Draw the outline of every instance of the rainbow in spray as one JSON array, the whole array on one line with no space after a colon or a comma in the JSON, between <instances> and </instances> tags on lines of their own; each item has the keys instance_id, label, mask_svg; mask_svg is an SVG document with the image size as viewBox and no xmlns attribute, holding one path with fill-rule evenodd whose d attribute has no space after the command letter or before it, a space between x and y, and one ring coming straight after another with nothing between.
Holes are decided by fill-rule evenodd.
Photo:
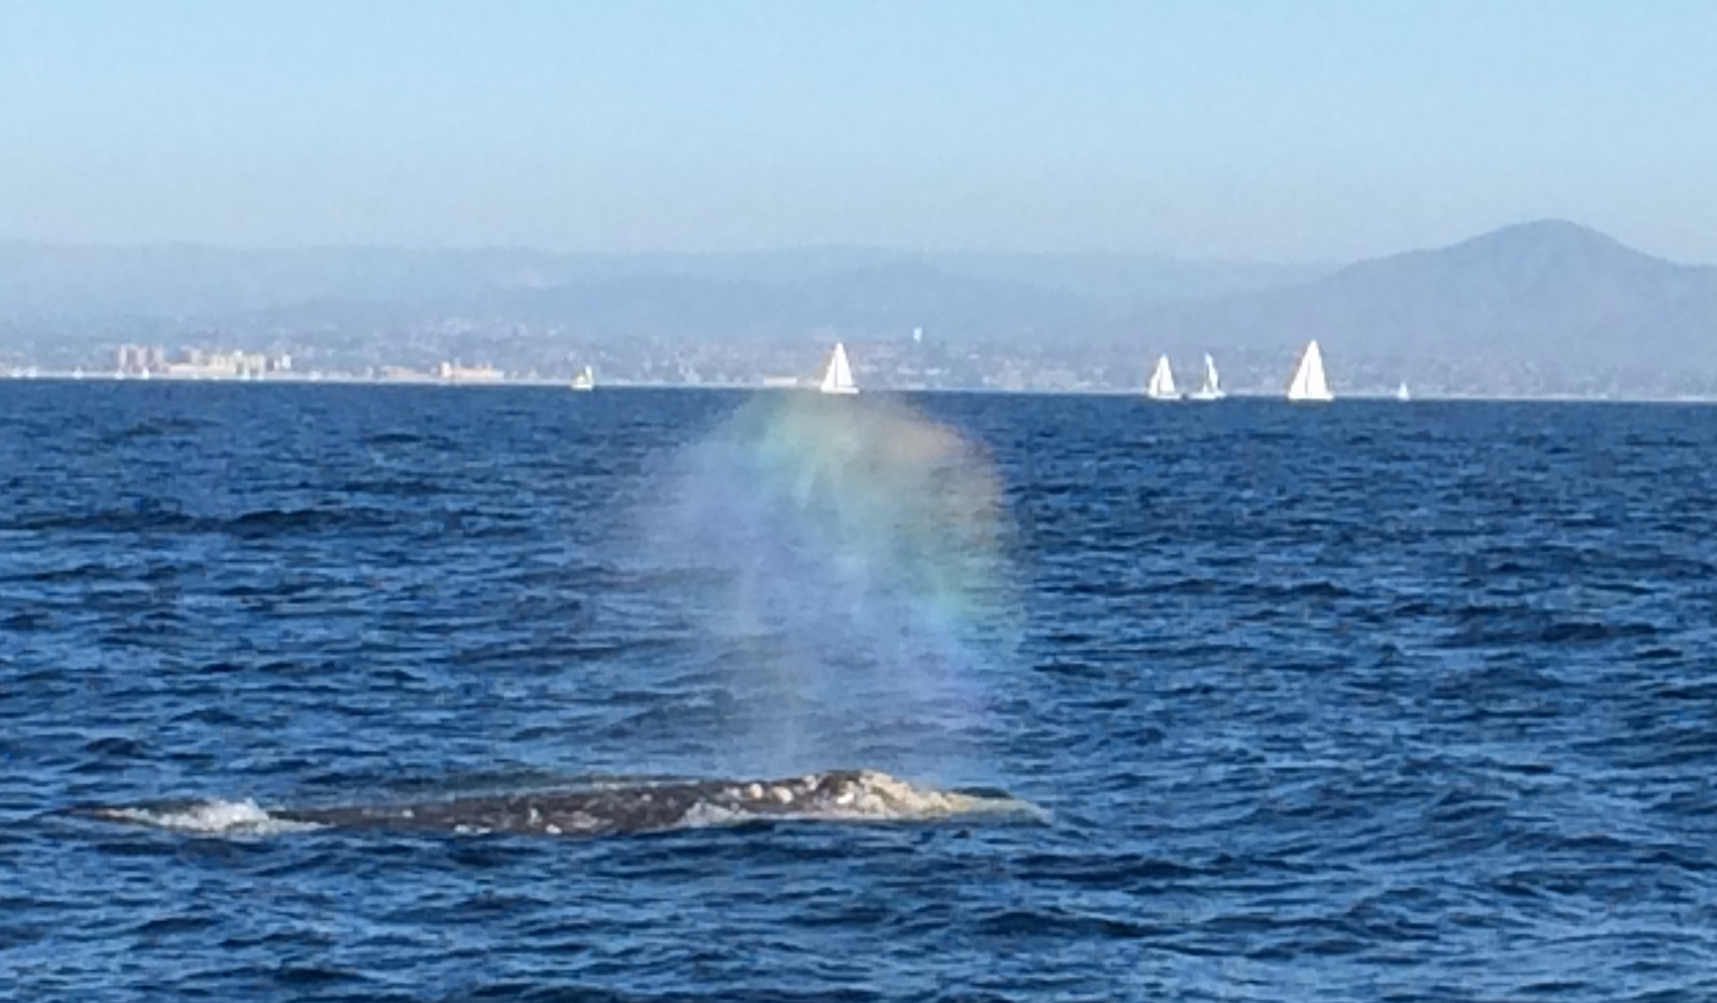
<instances>
[{"instance_id":1,"label":"rainbow in spray","mask_svg":"<svg viewBox=\"0 0 1717 1003\"><path fill-rule=\"evenodd\" d=\"M772 742L784 758L760 764L800 769L854 761L885 768L922 766L922 756L967 755L972 733L982 730L984 678L1009 651L1013 618L1007 555L1011 537L998 479L982 448L901 402L873 395L835 398L795 393L758 395L685 456L667 511L652 533L667 557L698 573L688 577L705 585L688 602L728 670L727 685L740 704L768 711L741 715L748 737Z\"/></svg>"}]
</instances>

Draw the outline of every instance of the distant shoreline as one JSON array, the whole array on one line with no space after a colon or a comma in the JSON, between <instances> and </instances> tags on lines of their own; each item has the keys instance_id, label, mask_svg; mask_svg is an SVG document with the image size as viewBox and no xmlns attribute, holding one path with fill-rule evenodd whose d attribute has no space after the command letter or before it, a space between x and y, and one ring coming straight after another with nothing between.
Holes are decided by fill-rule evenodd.
<instances>
[{"instance_id":1,"label":"distant shoreline","mask_svg":"<svg viewBox=\"0 0 1717 1003\"><path fill-rule=\"evenodd\" d=\"M555 388L581 393L633 390L674 391L813 392L815 385L792 386L758 383L659 383L615 380L588 390L571 388L571 378L518 378L495 380L450 380L433 377L381 377L328 373L293 375L272 374L256 378L158 375L149 377L117 376L111 372L39 371L33 374L0 373L0 384L58 382L89 384L139 383L185 385L303 385L433 387L456 389ZM1424 394L1399 402L1391 391L1379 392L1338 394L1335 402L1362 401L1397 404L1407 407L1420 403L1473 402L1514 403L1583 403L1717 405L1717 396L1599 396L1551 393L1532 395ZM1095 397L1136 397L1152 407L1199 407L1220 406L1222 401L1159 401L1147 399L1141 390L1001 388L993 387L868 387L868 392L878 394L966 394ZM1227 393L1227 401L1286 401L1281 393L1254 393L1239 391ZM1322 405L1303 405L1313 410Z\"/></svg>"}]
</instances>

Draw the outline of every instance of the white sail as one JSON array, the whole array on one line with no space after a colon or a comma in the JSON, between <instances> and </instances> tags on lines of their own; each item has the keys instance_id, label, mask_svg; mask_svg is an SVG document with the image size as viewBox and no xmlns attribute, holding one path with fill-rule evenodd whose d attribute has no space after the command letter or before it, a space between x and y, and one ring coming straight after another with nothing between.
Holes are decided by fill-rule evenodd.
<instances>
[{"instance_id":1,"label":"white sail","mask_svg":"<svg viewBox=\"0 0 1717 1003\"><path fill-rule=\"evenodd\" d=\"M837 343L834 348L832 356L823 376L819 389L824 394L855 394L859 392L853 377L843 344Z\"/></svg>"},{"instance_id":2,"label":"white sail","mask_svg":"<svg viewBox=\"0 0 1717 1003\"><path fill-rule=\"evenodd\" d=\"M1178 396L1176 390L1168 357L1164 355L1160 356L1147 384L1146 392L1148 396L1154 399L1173 399Z\"/></svg>"},{"instance_id":3,"label":"white sail","mask_svg":"<svg viewBox=\"0 0 1717 1003\"><path fill-rule=\"evenodd\" d=\"M1327 385L1320 350L1315 338L1307 344L1301 355L1287 390L1287 398L1291 401L1329 401L1334 398Z\"/></svg>"},{"instance_id":4,"label":"white sail","mask_svg":"<svg viewBox=\"0 0 1717 1003\"><path fill-rule=\"evenodd\" d=\"M1212 357L1207 352L1204 357L1204 381L1199 390L1192 395L1195 400L1216 400L1225 396L1225 392L1221 389L1219 377Z\"/></svg>"},{"instance_id":5,"label":"white sail","mask_svg":"<svg viewBox=\"0 0 1717 1003\"><path fill-rule=\"evenodd\" d=\"M595 386L595 379L593 367L587 364L572 380L571 388L575 390L593 390Z\"/></svg>"},{"instance_id":6,"label":"white sail","mask_svg":"<svg viewBox=\"0 0 1717 1003\"><path fill-rule=\"evenodd\" d=\"M1407 401L1411 399L1407 384L1403 380L1400 384L1396 393L1396 398L1401 401Z\"/></svg>"}]
</instances>

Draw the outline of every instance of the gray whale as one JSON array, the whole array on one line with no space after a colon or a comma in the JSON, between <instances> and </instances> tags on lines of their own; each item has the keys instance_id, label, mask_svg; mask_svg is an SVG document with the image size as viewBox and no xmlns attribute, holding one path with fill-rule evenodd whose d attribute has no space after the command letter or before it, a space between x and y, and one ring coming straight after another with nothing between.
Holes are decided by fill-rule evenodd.
<instances>
[{"instance_id":1,"label":"gray whale","mask_svg":"<svg viewBox=\"0 0 1717 1003\"><path fill-rule=\"evenodd\" d=\"M1036 807L1000 792L941 790L919 786L874 770L840 770L776 780L700 780L602 785L568 791L544 791L391 804L261 809L252 802L219 801L83 808L77 813L97 818L186 831L263 833L325 827L475 833L516 833L552 836L591 836L647 832L773 819L844 821L921 821L972 815L1036 814Z\"/></svg>"}]
</instances>

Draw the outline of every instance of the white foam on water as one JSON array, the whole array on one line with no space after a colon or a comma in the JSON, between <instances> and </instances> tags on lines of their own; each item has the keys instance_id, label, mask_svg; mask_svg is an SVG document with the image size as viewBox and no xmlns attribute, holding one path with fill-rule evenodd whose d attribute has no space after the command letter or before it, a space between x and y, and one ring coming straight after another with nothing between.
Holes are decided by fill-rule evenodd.
<instances>
[{"instance_id":1,"label":"white foam on water","mask_svg":"<svg viewBox=\"0 0 1717 1003\"><path fill-rule=\"evenodd\" d=\"M166 808L135 807L106 810L103 814L111 818L174 831L219 834L271 835L279 833L314 830L323 827L314 823L277 819L250 799L240 801L213 800Z\"/></svg>"}]
</instances>

